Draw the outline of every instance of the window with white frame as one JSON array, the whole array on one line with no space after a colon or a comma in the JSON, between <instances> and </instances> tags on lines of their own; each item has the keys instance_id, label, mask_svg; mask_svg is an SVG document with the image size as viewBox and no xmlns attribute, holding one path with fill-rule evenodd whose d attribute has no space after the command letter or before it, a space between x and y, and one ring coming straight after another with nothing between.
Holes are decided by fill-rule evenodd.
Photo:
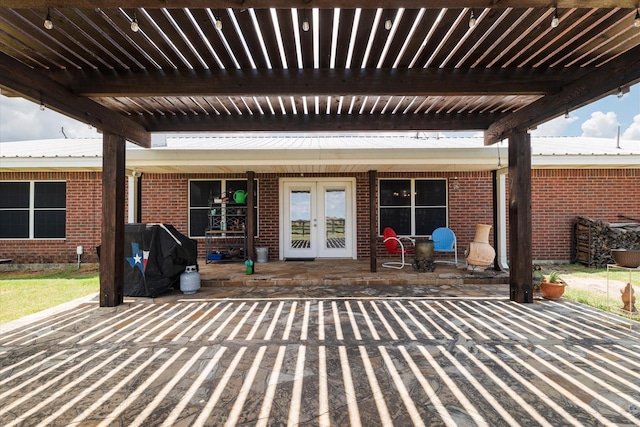
<instances>
[{"instance_id":1,"label":"window with white frame","mask_svg":"<svg viewBox=\"0 0 640 427\"><path fill-rule=\"evenodd\" d=\"M233 205L233 194L235 191L242 190L246 192L247 188L247 180L223 180L191 180L189 183L189 237L204 237L206 229L209 225L209 217L210 201L214 201L220 199L224 196L228 196L230 202L224 205L228 208ZM258 233L257 224L257 197L254 196L254 230ZM214 203L213 207L220 208L221 203ZM254 186L257 195L257 181L254 181Z\"/></svg>"},{"instance_id":2,"label":"window with white frame","mask_svg":"<svg viewBox=\"0 0 640 427\"><path fill-rule=\"evenodd\" d=\"M5 181L0 183L0 239L51 239L66 238L66 182L54 181L21 181L11 182Z\"/></svg>"},{"instance_id":3,"label":"window with white frame","mask_svg":"<svg viewBox=\"0 0 640 427\"><path fill-rule=\"evenodd\" d=\"M443 179L379 179L379 234L382 235L385 228L390 226L398 235L413 236L428 236L438 227L446 227L448 215L447 198L447 181Z\"/></svg>"}]
</instances>

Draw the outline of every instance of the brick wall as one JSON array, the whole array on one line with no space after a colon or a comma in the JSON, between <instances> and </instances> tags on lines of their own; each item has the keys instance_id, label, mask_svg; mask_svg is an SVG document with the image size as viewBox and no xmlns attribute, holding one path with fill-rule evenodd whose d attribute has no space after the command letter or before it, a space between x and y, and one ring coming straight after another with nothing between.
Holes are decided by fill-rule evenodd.
<instances>
[{"instance_id":1,"label":"brick wall","mask_svg":"<svg viewBox=\"0 0 640 427\"><path fill-rule=\"evenodd\" d=\"M280 212L279 203L279 182L277 174L255 174L258 181L258 189L259 193L258 202L258 237L255 241L255 247L267 247L269 250L269 259L274 260L278 259L279 253L279 216Z\"/></svg>"},{"instance_id":2,"label":"brick wall","mask_svg":"<svg viewBox=\"0 0 640 427\"><path fill-rule=\"evenodd\" d=\"M533 260L570 260L572 219L576 216L584 216L594 219L600 219L612 222L627 222L628 220L618 216L625 215L640 218L640 169L617 169L547 170L540 169L532 171Z\"/></svg>"},{"instance_id":3,"label":"brick wall","mask_svg":"<svg viewBox=\"0 0 640 427\"><path fill-rule=\"evenodd\" d=\"M461 173L452 173L441 175L449 179L449 227L455 232L458 245L458 258L464 258L464 247L474 239L476 224L482 224L493 225L493 215L492 176L491 172L463 172ZM494 247L493 230L490 234L490 244ZM453 188L456 176L458 180L458 189Z\"/></svg>"},{"instance_id":4,"label":"brick wall","mask_svg":"<svg viewBox=\"0 0 640 427\"><path fill-rule=\"evenodd\" d=\"M370 208L369 174L358 174L356 177L356 221L355 223L357 235L357 258L369 258L371 253L370 246L370 240L369 236L370 230L369 224ZM377 200L377 189L376 189L374 201Z\"/></svg>"},{"instance_id":5,"label":"brick wall","mask_svg":"<svg viewBox=\"0 0 640 427\"><path fill-rule=\"evenodd\" d=\"M640 195L636 192L640 185L640 169L539 170L532 170L533 256L535 260L569 260L570 254L572 219L578 215L610 221L627 221L617 215L640 217ZM13 258L15 263L73 263L77 261L76 246L84 246L83 262L96 262L95 248L100 244L101 215L101 174L97 172L48 172L30 173L0 172L0 180L67 180L67 221L66 240L0 240L0 258ZM474 238L476 223L493 224L491 172L475 172L433 173L410 174L417 178L449 178L449 225L456 233L459 244L459 257L463 256L464 246ZM243 179L245 174L226 175L202 174L144 174L142 181L142 222L171 223L181 232L188 235L188 179ZM259 234L255 246L268 246L270 259L277 260L279 249L279 174L256 174L259 191ZM368 173L356 174L357 226L357 258L367 258L369 254L369 206ZM406 177L401 173L378 173L378 178ZM200 259L204 259L204 240L198 239ZM384 256L382 239L378 239L378 256ZM454 177L458 178L459 189L453 189ZM318 175L322 177L347 175ZM282 175L290 178L298 175Z\"/></svg>"},{"instance_id":6,"label":"brick wall","mask_svg":"<svg viewBox=\"0 0 640 427\"><path fill-rule=\"evenodd\" d=\"M184 234L188 234L188 208L189 175L175 174L144 174L142 178L142 183L141 190L142 194L141 211L141 218L143 223L162 223L171 224L180 232Z\"/></svg>"}]
</instances>

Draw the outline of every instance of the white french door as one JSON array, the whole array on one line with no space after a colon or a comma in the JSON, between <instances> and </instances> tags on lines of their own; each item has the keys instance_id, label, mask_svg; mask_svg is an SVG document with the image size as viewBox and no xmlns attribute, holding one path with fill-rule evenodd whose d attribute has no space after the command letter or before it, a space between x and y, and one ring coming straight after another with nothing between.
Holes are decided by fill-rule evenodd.
<instances>
[{"instance_id":1,"label":"white french door","mask_svg":"<svg viewBox=\"0 0 640 427\"><path fill-rule=\"evenodd\" d=\"M354 245L355 234L353 216L353 181L322 181L318 180L298 181L283 181L282 192L283 217L281 222L283 258L354 258Z\"/></svg>"}]
</instances>

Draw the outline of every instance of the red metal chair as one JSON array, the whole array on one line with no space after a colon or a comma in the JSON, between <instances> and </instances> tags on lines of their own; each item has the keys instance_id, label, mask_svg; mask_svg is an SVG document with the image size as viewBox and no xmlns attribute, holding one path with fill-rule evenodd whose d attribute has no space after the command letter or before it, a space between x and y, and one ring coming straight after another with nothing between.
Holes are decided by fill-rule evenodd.
<instances>
[{"instance_id":1,"label":"red metal chair","mask_svg":"<svg viewBox=\"0 0 640 427\"><path fill-rule=\"evenodd\" d=\"M411 245L415 246L415 240L408 237L398 237L395 231L392 228L388 227L383 230L383 236L386 249L389 254L397 255L401 255L401 262L393 261L382 263L382 267L401 269L407 264L405 261L405 254L413 254L416 248L412 247L406 247L402 240L406 240L412 243Z\"/></svg>"}]
</instances>

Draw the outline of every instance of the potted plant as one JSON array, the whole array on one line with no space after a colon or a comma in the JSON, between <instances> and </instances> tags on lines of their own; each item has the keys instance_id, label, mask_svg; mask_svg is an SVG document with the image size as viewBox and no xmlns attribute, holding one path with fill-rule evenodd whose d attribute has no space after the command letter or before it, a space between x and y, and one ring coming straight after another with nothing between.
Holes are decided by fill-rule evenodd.
<instances>
[{"instance_id":1,"label":"potted plant","mask_svg":"<svg viewBox=\"0 0 640 427\"><path fill-rule=\"evenodd\" d=\"M539 290L541 291L542 295L545 299L553 300L557 300L563 296L566 284L566 283L561 280L557 272L553 272L546 276L545 275L539 286Z\"/></svg>"}]
</instances>

